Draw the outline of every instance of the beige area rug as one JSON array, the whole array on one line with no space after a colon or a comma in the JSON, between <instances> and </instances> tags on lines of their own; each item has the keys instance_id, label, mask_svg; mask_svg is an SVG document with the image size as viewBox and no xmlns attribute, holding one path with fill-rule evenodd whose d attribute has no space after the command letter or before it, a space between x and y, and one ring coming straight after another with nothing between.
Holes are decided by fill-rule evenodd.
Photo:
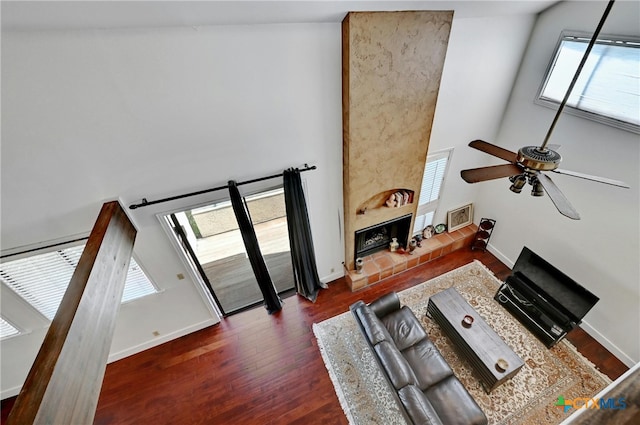
<instances>
[{"instance_id":1,"label":"beige area rug","mask_svg":"<svg viewBox=\"0 0 640 425\"><path fill-rule=\"evenodd\" d=\"M401 303L411 308L458 377L488 417L490 424L558 424L569 414L554 405L560 395L568 399L593 396L612 381L602 374L567 341L563 340L552 349L548 349L492 298L501 282L480 262L476 261L453 271L399 293ZM350 312L346 313L313 325L322 356L345 414L352 425L377 424L405 424L387 385ZM487 394L482 389L478 375L466 361L460 358L453 345L432 320L426 317L428 297L453 285L484 319L525 362L523 368L510 380Z\"/></svg>"}]
</instances>

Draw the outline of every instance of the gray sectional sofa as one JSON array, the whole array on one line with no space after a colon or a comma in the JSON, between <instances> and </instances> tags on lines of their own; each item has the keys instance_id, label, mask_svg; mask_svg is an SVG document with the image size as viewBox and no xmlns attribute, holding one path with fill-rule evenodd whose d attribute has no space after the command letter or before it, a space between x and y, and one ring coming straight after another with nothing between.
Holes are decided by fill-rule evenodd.
<instances>
[{"instance_id":1,"label":"gray sectional sofa","mask_svg":"<svg viewBox=\"0 0 640 425\"><path fill-rule=\"evenodd\" d=\"M382 370L405 418L409 423L418 424L470 425L480 425L487 424L487 418L475 401L456 377L411 310L406 306L402 306L396 293L392 292L367 305L360 300L349 307Z\"/></svg>"}]
</instances>

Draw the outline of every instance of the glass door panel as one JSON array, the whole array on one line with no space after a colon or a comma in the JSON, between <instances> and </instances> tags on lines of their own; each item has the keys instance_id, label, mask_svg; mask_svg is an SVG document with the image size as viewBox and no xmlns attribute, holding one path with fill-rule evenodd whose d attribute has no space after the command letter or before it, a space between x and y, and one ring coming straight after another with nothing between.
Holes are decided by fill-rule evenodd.
<instances>
[{"instance_id":1,"label":"glass door panel","mask_svg":"<svg viewBox=\"0 0 640 425\"><path fill-rule=\"evenodd\" d=\"M223 201L208 206L185 211L176 215L181 216L182 227L200 265L199 270L210 284L219 309L226 315L263 302L263 298L246 252L242 238L230 201ZM283 189L278 189L244 197L253 224L261 251L277 292L281 293L293 289L294 285L288 236Z\"/></svg>"},{"instance_id":2,"label":"glass door panel","mask_svg":"<svg viewBox=\"0 0 640 425\"><path fill-rule=\"evenodd\" d=\"M265 192L245 198L249 213L252 220L260 248L273 283L278 293L293 289L295 285L292 267L283 189L278 189L273 191Z\"/></svg>"}]
</instances>

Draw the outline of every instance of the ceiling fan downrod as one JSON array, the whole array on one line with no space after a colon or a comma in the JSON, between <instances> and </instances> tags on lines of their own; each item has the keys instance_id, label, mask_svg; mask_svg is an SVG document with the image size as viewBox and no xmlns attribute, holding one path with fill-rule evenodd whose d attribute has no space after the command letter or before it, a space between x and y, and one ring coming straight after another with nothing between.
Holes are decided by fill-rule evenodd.
<instances>
[{"instance_id":1,"label":"ceiling fan downrod","mask_svg":"<svg viewBox=\"0 0 640 425\"><path fill-rule=\"evenodd\" d=\"M549 151L546 147L557 122L564 108L575 85L592 49L596 42L599 34L604 24L615 1L616 0L610 0L596 29L590 41L573 78L560 105L542 144L538 149L540 153L545 153Z\"/></svg>"}]
</instances>

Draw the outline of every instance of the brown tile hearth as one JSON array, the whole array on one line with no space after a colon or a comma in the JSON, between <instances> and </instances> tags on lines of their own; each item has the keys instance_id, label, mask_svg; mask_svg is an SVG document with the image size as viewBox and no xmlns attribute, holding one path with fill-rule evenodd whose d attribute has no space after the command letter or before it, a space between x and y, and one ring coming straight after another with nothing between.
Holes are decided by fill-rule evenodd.
<instances>
[{"instance_id":1,"label":"brown tile hearth","mask_svg":"<svg viewBox=\"0 0 640 425\"><path fill-rule=\"evenodd\" d=\"M416 248L412 254L406 253L391 252L387 250L378 252L364 258L362 273L358 273L352 270L346 270L345 275L347 283L353 292L374 284L382 280L438 258L451 252L464 248L470 248L474 236L477 230L477 224L472 224L452 233L443 233L422 241L421 246Z\"/></svg>"}]
</instances>

